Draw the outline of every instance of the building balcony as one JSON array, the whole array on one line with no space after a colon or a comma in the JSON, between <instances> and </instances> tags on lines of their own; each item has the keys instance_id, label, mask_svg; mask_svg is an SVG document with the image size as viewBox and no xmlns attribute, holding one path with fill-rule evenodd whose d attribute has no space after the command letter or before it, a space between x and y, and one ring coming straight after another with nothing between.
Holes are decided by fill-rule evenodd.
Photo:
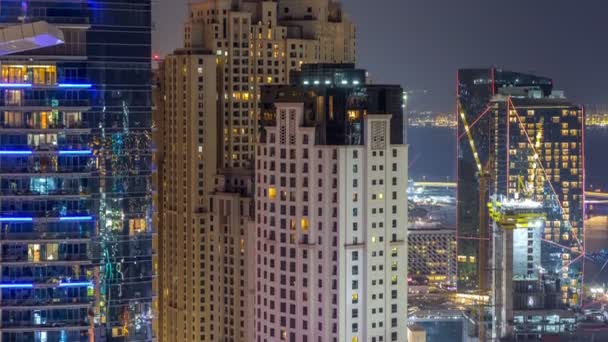
<instances>
[{"instance_id":1,"label":"building balcony","mask_svg":"<svg viewBox=\"0 0 608 342\"><path fill-rule=\"evenodd\" d=\"M33 292L28 292L32 295L26 298L23 294L23 292L19 293L21 298L3 298L0 302L0 308L4 310L22 311L36 309L50 310L55 309L71 309L86 308L92 305L95 300L94 296L81 295L69 296L65 291L60 291L58 292L49 292L50 295L46 298L36 298ZM58 284L34 284L34 288L43 288L58 287Z\"/></svg>"},{"instance_id":2,"label":"building balcony","mask_svg":"<svg viewBox=\"0 0 608 342\"><path fill-rule=\"evenodd\" d=\"M28 112L47 111L49 112L55 109L61 112L70 111L87 111L90 107L90 101L85 99L80 100L76 99L68 100L61 100L56 103L52 103L50 99L44 100L23 99L19 101L8 101L0 98L0 110L9 111L15 111L19 112L23 111Z\"/></svg>"},{"instance_id":3,"label":"building balcony","mask_svg":"<svg viewBox=\"0 0 608 342\"><path fill-rule=\"evenodd\" d=\"M31 258L26 255L17 256L13 255L4 255L0 257L0 264L7 266L30 265L50 266L61 265L66 265L91 264L91 256L87 254L79 254L77 255L60 255L57 260L44 260L40 259L38 260Z\"/></svg>"},{"instance_id":4,"label":"building balcony","mask_svg":"<svg viewBox=\"0 0 608 342\"><path fill-rule=\"evenodd\" d=\"M18 211L4 210L0 211L0 222L36 222L40 223L57 222L66 222L70 221L74 222L79 221L92 221L95 219L87 208L80 210L75 210L64 213L58 210L38 211Z\"/></svg>"},{"instance_id":5,"label":"building balcony","mask_svg":"<svg viewBox=\"0 0 608 342\"><path fill-rule=\"evenodd\" d=\"M397 239L392 239L389 241L391 245L403 245L405 244L405 240L396 238Z\"/></svg>"},{"instance_id":6,"label":"building balcony","mask_svg":"<svg viewBox=\"0 0 608 342\"><path fill-rule=\"evenodd\" d=\"M17 311L42 310L65 309L72 309L87 308L92 306L95 300L87 298L85 299L74 298L75 302L71 303L66 303L56 302L53 300L12 300L2 301L0 304L0 309L4 310Z\"/></svg>"},{"instance_id":7,"label":"building balcony","mask_svg":"<svg viewBox=\"0 0 608 342\"><path fill-rule=\"evenodd\" d=\"M80 125L76 125L61 127L63 125L55 125L52 127L43 128L39 127L27 127L27 125L23 125L26 127L7 127L3 125L0 125L0 134L6 134L27 133L31 134L33 133L37 133L41 134L46 133L62 133L68 135L90 134L92 128L86 127L85 123ZM74 127L76 126L82 126L80 127Z\"/></svg>"},{"instance_id":8,"label":"building balcony","mask_svg":"<svg viewBox=\"0 0 608 342\"><path fill-rule=\"evenodd\" d=\"M83 321L55 322L49 323L45 325L37 325L31 322L2 322L2 325L0 327L0 332L20 332L43 331L49 332L54 331L73 331L86 330L90 327L89 323L83 320Z\"/></svg>"},{"instance_id":9,"label":"building balcony","mask_svg":"<svg viewBox=\"0 0 608 342\"><path fill-rule=\"evenodd\" d=\"M0 191L0 195L3 199L22 200L33 200L45 198L60 199L86 199L91 197L91 193L79 193L68 191L60 191L62 190L46 193L41 193L24 190L22 191Z\"/></svg>"},{"instance_id":10,"label":"building balcony","mask_svg":"<svg viewBox=\"0 0 608 342\"><path fill-rule=\"evenodd\" d=\"M92 162L91 165L71 166L67 167L59 165L55 165L51 164L47 165L8 165L4 164L0 164L0 177L38 177L42 176L47 177L76 178L81 178L90 177L96 169L96 167Z\"/></svg>"},{"instance_id":11,"label":"building balcony","mask_svg":"<svg viewBox=\"0 0 608 342\"><path fill-rule=\"evenodd\" d=\"M356 249L363 248L365 245L365 243L356 241L352 241L351 243L345 243L344 246L347 249Z\"/></svg>"},{"instance_id":12,"label":"building balcony","mask_svg":"<svg viewBox=\"0 0 608 342\"><path fill-rule=\"evenodd\" d=\"M85 230L81 232L30 232L28 233L4 232L0 235L0 245L7 244L17 244L36 243L40 244L49 243L85 243L90 242L93 233Z\"/></svg>"},{"instance_id":13,"label":"building balcony","mask_svg":"<svg viewBox=\"0 0 608 342\"><path fill-rule=\"evenodd\" d=\"M49 23L53 24L57 26L66 25L89 25L89 18L85 12L83 11L82 15L78 16L62 17L64 16L44 16L40 18L33 16L28 16L28 20L33 21L38 21L43 20ZM5 23L16 23L16 19L23 14L22 13L20 7L15 6L11 7L7 7L7 8L0 17L0 22Z\"/></svg>"}]
</instances>

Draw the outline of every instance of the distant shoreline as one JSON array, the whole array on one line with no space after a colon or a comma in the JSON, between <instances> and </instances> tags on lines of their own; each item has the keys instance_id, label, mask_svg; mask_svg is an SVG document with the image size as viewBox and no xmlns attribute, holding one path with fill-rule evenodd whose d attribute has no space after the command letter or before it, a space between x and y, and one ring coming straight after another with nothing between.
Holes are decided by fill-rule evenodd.
<instances>
[{"instance_id":1,"label":"distant shoreline","mask_svg":"<svg viewBox=\"0 0 608 342\"><path fill-rule=\"evenodd\" d=\"M417 129L429 128L448 129L454 130L458 127L454 126L450 126L432 125L408 125L408 128ZM586 130L604 130L608 131L608 126L594 126L596 125L588 126L590 125L586 126Z\"/></svg>"}]
</instances>

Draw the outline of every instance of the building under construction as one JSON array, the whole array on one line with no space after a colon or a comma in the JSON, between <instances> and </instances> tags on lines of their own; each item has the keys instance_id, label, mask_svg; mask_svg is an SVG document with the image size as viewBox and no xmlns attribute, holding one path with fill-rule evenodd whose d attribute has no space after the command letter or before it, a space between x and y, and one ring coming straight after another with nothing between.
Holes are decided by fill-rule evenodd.
<instances>
[{"instance_id":1,"label":"building under construction","mask_svg":"<svg viewBox=\"0 0 608 342\"><path fill-rule=\"evenodd\" d=\"M582 255L584 251L583 217L584 161L583 109L567 101L561 92L554 91L551 79L493 69L460 70L458 88L458 113L459 119L458 140L458 292L481 296L489 296L490 300L480 302L474 309L478 323L477 335L483 340L497 340L506 338L527 339L549 334L566 334L574 328L574 318L571 310L580 304L582 285ZM532 309L534 314L524 313Z\"/></svg>"}]
</instances>

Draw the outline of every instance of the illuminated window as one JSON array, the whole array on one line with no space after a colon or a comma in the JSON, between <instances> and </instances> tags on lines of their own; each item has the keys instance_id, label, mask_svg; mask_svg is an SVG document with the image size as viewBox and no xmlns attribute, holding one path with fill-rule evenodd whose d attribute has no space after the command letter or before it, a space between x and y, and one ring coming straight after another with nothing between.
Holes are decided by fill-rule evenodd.
<instances>
[{"instance_id":1,"label":"illuminated window","mask_svg":"<svg viewBox=\"0 0 608 342\"><path fill-rule=\"evenodd\" d=\"M458 262L463 262L463 263L467 261L467 257L463 255L459 255L457 259L458 259Z\"/></svg>"},{"instance_id":2,"label":"illuminated window","mask_svg":"<svg viewBox=\"0 0 608 342\"><path fill-rule=\"evenodd\" d=\"M349 110L348 113L348 117L350 121L354 121L359 119L360 117L360 112L358 111L353 110Z\"/></svg>"},{"instance_id":3,"label":"illuminated window","mask_svg":"<svg viewBox=\"0 0 608 342\"><path fill-rule=\"evenodd\" d=\"M305 218L302 218L301 221L301 228L303 232L308 232L309 228L309 220Z\"/></svg>"},{"instance_id":4,"label":"illuminated window","mask_svg":"<svg viewBox=\"0 0 608 342\"><path fill-rule=\"evenodd\" d=\"M53 243L51 244L47 244L46 247L46 254L45 259L50 261L59 259L58 254L58 245L57 243Z\"/></svg>"},{"instance_id":5,"label":"illuminated window","mask_svg":"<svg viewBox=\"0 0 608 342\"><path fill-rule=\"evenodd\" d=\"M48 85L52 85L56 83L56 76L57 74L55 66L44 66L34 66L28 69L28 78L30 77L32 78L31 82L34 84Z\"/></svg>"},{"instance_id":6,"label":"illuminated window","mask_svg":"<svg viewBox=\"0 0 608 342\"><path fill-rule=\"evenodd\" d=\"M277 193L277 192L276 188L272 187L268 189L268 196L270 200L272 200L276 199Z\"/></svg>"},{"instance_id":7,"label":"illuminated window","mask_svg":"<svg viewBox=\"0 0 608 342\"><path fill-rule=\"evenodd\" d=\"M147 227L145 219L130 219L129 222L129 232L130 236L134 236L134 235L142 233L146 231L146 227Z\"/></svg>"},{"instance_id":8,"label":"illuminated window","mask_svg":"<svg viewBox=\"0 0 608 342\"><path fill-rule=\"evenodd\" d=\"M39 244L29 244L28 247L28 261L35 262L39 262L41 257L41 249Z\"/></svg>"},{"instance_id":9,"label":"illuminated window","mask_svg":"<svg viewBox=\"0 0 608 342\"><path fill-rule=\"evenodd\" d=\"M43 194L47 194L56 190L56 188L55 179L51 178L31 178L30 181L30 190L35 193Z\"/></svg>"},{"instance_id":10,"label":"illuminated window","mask_svg":"<svg viewBox=\"0 0 608 342\"><path fill-rule=\"evenodd\" d=\"M355 291L355 293L352 293L351 300L352 298L352 303L357 303L358 301L358 295Z\"/></svg>"}]
</instances>

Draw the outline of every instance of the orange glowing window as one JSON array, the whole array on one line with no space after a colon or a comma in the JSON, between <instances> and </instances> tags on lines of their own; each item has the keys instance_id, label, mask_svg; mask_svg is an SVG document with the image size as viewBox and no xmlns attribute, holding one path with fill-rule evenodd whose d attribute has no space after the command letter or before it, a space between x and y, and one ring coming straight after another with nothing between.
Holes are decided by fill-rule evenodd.
<instances>
[{"instance_id":1,"label":"orange glowing window","mask_svg":"<svg viewBox=\"0 0 608 342\"><path fill-rule=\"evenodd\" d=\"M272 200L276 199L277 193L277 192L276 188L272 187L268 189L268 196L270 200Z\"/></svg>"},{"instance_id":2,"label":"orange glowing window","mask_svg":"<svg viewBox=\"0 0 608 342\"><path fill-rule=\"evenodd\" d=\"M301 221L301 228L303 232L308 232L309 228L309 220L306 218L302 218Z\"/></svg>"}]
</instances>

